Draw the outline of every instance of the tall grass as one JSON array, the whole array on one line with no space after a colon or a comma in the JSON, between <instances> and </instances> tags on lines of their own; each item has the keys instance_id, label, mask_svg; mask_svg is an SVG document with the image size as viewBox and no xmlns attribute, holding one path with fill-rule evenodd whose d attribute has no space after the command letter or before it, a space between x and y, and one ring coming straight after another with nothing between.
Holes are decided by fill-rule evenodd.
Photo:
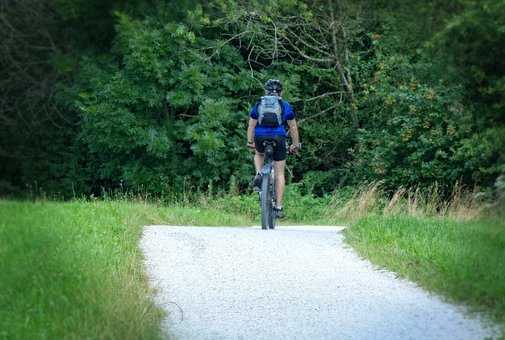
<instances>
[{"instance_id":1,"label":"tall grass","mask_svg":"<svg viewBox=\"0 0 505 340\"><path fill-rule=\"evenodd\" d=\"M384 190L380 182L376 182L356 188L341 188L328 195L321 197L316 197L310 194L302 194L298 186L294 184L287 186L284 201L287 219L280 222L284 224L351 224L371 214L388 216L400 213L418 217L447 217L460 221L470 220L486 214L491 208L478 197L483 197L477 191L469 190L459 184L455 185L450 195L443 194L436 184L427 190L400 188L391 194ZM201 208L218 210L231 214L238 214L249 220L259 223L259 199L257 193L247 193L238 195L236 190L215 193L211 189L205 192L192 191L152 198L149 194L133 196L129 194L119 196L120 199L147 201L154 201L162 204L184 208Z\"/></svg>"},{"instance_id":2,"label":"tall grass","mask_svg":"<svg viewBox=\"0 0 505 340\"><path fill-rule=\"evenodd\" d=\"M427 190L422 191L418 188L412 189L399 188L393 194L387 194L381 187L381 182L365 185L353 191L348 199L343 201L334 193L325 215L331 219L339 219L354 223L365 217L372 215L379 215L386 216L400 214L417 217L447 217L459 221L468 221L483 216L490 211L491 206L483 201L479 192L466 189L461 184L456 184L449 196L444 195L436 184Z\"/></svg>"}]
</instances>

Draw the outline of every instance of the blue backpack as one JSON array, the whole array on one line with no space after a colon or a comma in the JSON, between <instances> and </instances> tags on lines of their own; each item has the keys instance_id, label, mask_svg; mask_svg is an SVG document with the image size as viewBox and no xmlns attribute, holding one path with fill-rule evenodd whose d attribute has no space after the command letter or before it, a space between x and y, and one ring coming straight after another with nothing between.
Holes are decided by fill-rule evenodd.
<instances>
[{"instance_id":1,"label":"blue backpack","mask_svg":"<svg viewBox=\"0 0 505 340\"><path fill-rule=\"evenodd\" d=\"M277 96L268 95L261 97L260 101L257 105L258 118L258 122L260 126L269 127L277 127L283 125L283 107L282 103L281 98Z\"/></svg>"}]
</instances>

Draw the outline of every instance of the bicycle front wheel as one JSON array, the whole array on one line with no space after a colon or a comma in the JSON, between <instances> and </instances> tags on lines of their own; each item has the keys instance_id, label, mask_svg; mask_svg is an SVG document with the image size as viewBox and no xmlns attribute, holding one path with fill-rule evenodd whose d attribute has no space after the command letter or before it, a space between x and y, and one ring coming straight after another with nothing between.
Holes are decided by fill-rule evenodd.
<instances>
[{"instance_id":1,"label":"bicycle front wheel","mask_svg":"<svg viewBox=\"0 0 505 340\"><path fill-rule=\"evenodd\" d=\"M271 220L272 208L272 201L270 187L270 176L262 176L262 183L260 196L261 214L261 219L262 229L268 229Z\"/></svg>"}]
</instances>

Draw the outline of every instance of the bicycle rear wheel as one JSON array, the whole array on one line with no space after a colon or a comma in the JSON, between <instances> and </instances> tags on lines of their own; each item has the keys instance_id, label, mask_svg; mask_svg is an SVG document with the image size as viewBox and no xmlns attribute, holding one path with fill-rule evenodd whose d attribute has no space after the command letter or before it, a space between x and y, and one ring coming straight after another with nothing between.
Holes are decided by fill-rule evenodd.
<instances>
[{"instance_id":1,"label":"bicycle rear wheel","mask_svg":"<svg viewBox=\"0 0 505 340\"><path fill-rule=\"evenodd\" d=\"M276 212L274 209L274 205L276 201L275 196L276 198L275 184L274 175L272 172L270 177L271 177L269 185L270 197L270 210L269 219L268 223L269 229L275 229L275 226L277 217Z\"/></svg>"},{"instance_id":2,"label":"bicycle rear wheel","mask_svg":"<svg viewBox=\"0 0 505 340\"><path fill-rule=\"evenodd\" d=\"M272 216L272 201L270 187L270 176L262 176L262 183L260 196L261 214L261 219L262 229L268 229L271 222Z\"/></svg>"}]
</instances>

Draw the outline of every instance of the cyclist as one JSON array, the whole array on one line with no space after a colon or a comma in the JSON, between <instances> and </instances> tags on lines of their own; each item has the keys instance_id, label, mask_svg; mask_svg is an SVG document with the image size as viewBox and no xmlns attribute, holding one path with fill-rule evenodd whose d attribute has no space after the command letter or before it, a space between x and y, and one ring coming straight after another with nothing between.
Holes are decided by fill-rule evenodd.
<instances>
[{"instance_id":1,"label":"cyclist","mask_svg":"<svg viewBox=\"0 0 505 340\"><path fill-rule=\"evenodd\" d=\"M264 150L263 141L274 139L276 142L273 156L276 181L276 205L274 208L278 218L284 218L283 204L282 206L285 183L285 165L287 152L286 147L286 142L287 132L284 126L287 124L293 144L289 146L290 153L298 153L301 145L294 111L288 102L282 99L282 83L276 79L270 79L265 84L265 94L258 103L254 105L250 112L247 134L248 141L247 142L248 147L255 150L254 162L256 173L252 183L255 191L260 191L261 183L261 172L264 162Z\"/></svg>"}]
</instances>

